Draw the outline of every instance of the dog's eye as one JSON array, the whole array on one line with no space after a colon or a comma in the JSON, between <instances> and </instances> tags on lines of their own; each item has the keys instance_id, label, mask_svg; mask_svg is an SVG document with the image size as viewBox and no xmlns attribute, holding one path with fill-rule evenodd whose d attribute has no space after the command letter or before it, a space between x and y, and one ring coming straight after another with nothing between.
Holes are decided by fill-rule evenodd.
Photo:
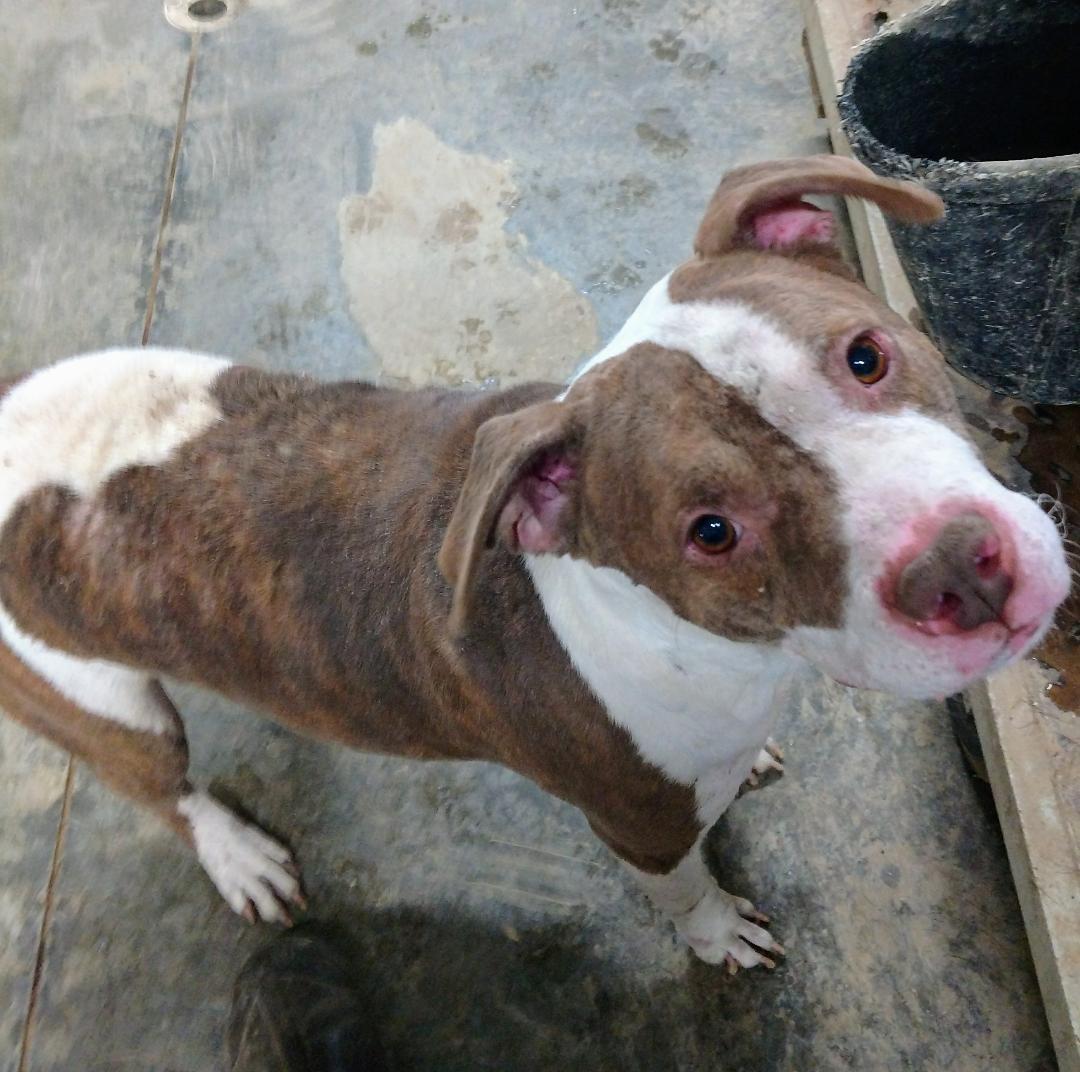
<instances>
[{"instance_id":1,"label":"dog's eye","mask_svg":"<svg viewBox=\"0 0 1080 1072\"><path fill-rule=\"evenodd\" d=\"M709 555L718 555L732 550L737 542L738 535L734 524L727 519L718 515L704 515L695 520L690 530L690 541L702 552Z\"/></svg>"},{"instance_id":2,"label":"dog's eye","mask_svg":"<svg viewBox=\"0 0 1080 1072\"><path fill-rule=\"evenodd\" d=\"M860 335L852 341L847 352L847 364L855 378L865 385L869 386L878 383L886 374L889 367L888 357L881 345L871 335Z\"/></svg>"}]
</instances>

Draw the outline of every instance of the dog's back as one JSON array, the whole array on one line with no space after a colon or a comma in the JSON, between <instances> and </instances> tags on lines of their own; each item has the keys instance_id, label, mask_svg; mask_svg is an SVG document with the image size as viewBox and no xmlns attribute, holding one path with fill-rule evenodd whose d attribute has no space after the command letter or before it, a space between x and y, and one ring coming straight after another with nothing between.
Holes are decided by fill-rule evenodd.
<instances>
[{"instance_id":1,"label":"dog's back","mask_svg":"<svg viewBox=\"0 0 1080 1072\"><path fill-rule=\"evenodd\" d=\"M543 385L501 393L384 390L357 383L327 384L233 366L217 359L160 351L113 351L61 363L21 382L0 409L0 512L0 599L5 640L25 653L27 632L57 650L201 683L352 745L417 755L467 755L485 751L483 741L431 718L433 691L451 688L438 653L438 619L445 618L450 596L433 563L463 476L476 425L489 416L555 393ZM375 708L394 711L393 718L364 717ZM423 585L411 585L415 572L425 573Z\"/></svg>"}]
</instances>

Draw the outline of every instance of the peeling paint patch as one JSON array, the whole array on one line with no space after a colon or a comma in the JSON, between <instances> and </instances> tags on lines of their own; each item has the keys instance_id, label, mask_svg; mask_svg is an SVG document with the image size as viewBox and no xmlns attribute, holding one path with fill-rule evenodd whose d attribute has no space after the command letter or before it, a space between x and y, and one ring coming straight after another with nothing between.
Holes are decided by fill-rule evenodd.
<instances>
[{"instance_id":1,"label":"peeling paint patch","mask_svg":"<svg viewBox=\"0 0 1080 1072\"><path fill-rule=\"evenodd\" d=\"M526 253L526 240L504 229L517 194L509 163L459 151L443 143L427 126L415 120L405 119L375 128L375 166L370 192L343 199L338 212L343 274L352 313L380 361L384 378L412 383L475 383L493 379L506 383L534 380L562 381L598 344L596 317L590 301L557 272Z\"/></svg>"}]
</instances>

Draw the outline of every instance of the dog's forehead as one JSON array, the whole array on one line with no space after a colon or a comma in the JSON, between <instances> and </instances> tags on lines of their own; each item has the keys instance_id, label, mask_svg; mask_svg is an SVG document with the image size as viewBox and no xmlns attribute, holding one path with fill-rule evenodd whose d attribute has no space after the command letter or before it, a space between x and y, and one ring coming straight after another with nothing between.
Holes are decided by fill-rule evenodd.
<instances>
[{"instance_id":1,"label":"dog's forehead","mask_svg":"<svg viewBox=\"0 0 1080 1072\"><path fill-rule=\"evenodd\" d=\"M764 417L749 396L750 392L712 374L697 355L649 341L638 343L603 366L590 379L591 412L596 441L603 440L611 450L649 456L663 466L681 465L688 475L696 472L702 452L714 462L723 457L727 468L753 461L758 469L768 464L766 456L775 445L787 453L798 445Z\"/></svg>"},{"instance_id":2,"label":"dog's forehead","mask_svg":"<svg viewBox=\"0 0 1080 1072\"><path fill-rule=\"evenodd\" d=\"M644 342L688 354L716 380L737 390L762 418L801 445L811 448L838 423L868 415L851 405L824 368L831 344L851 331L883 328L903 352L901 366L879 411L916 410L955 425L959 414L941 357L932 345L861 285L806 266L788 263L760 266L756 258L731 257L714 263L691 262L657 282L616 336L579 372L578 376Z\"/></svg>"},{"instance_id":3,"label":"dog's forehead","mask_svg":"<svg viewBox=\"0 0 1080 1072\"><path fill-rule=\"evenodd\" d=\"M735 390L760 417L786 434L799 426L807 426L826 421L837 403L829 383L815 366L806 348L757 311L744 303L726 300L674 302L669 297L667 276L651 289L616 337L580 371L579 377L610 360L622 358L640 344L651 344L660 349L687 355L720 384Z\"/></svg>"}]
</instances>

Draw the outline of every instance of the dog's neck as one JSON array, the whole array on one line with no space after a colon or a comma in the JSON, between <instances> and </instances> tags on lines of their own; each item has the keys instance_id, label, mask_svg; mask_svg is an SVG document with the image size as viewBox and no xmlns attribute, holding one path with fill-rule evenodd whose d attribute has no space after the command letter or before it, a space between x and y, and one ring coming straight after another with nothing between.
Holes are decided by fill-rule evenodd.
<instances>
[{"instance_id":1,"label":"dog's neck","mask_svg":"<svg viewBox=\"0 0 1080 1072\"><path fill-rule=\"evenodd\" d=\"M719 763L759 748L768 734L780 690L807 664L771 645L732 642L681 619L653 593L620 572L566 556L543 555L526 558L528 569L552 628L575 667L614 720L628 730L643 756L673 778L690 784Z\"/></svg>"},{"instance_id":2,"label":"dog's neck","mask_svg":"<svg viewBox=\"0 0 1080 1072\"><path fill-rule=\"evenodd\" d=\"M808 664L775 646L730 641L683 620L655 594L617 570L596 567L582 560L550 555L527 557L528 568L550 624L574 665L615 722L627 729L644 757L677 781L693 783L703 774L759 749L767 736L782 688ZM575 372L560 399L582 375L659 331L671 306L668 290L669 273L651 288L614 338Z\"/></svg>"}]
</instances>

